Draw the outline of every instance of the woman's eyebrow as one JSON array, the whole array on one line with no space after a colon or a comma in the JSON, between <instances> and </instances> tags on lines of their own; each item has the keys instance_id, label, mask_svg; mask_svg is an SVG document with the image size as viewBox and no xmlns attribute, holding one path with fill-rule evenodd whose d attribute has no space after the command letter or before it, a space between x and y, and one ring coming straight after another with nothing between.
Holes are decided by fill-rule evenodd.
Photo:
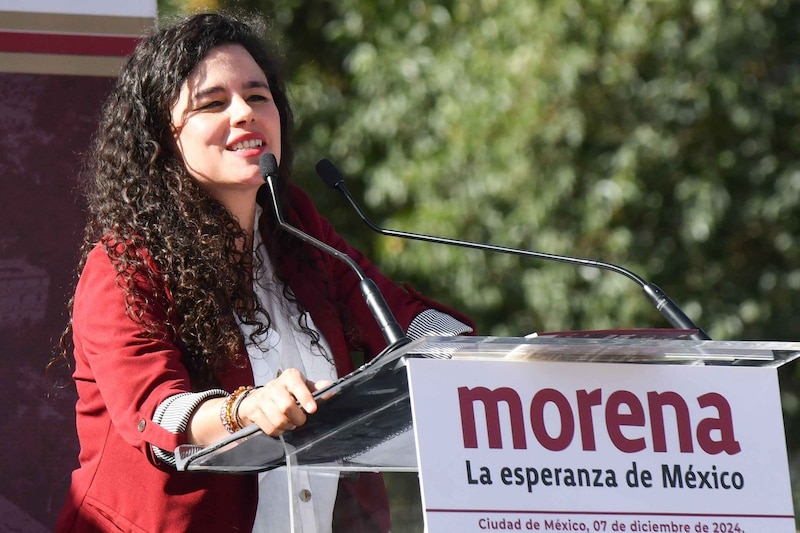
<instances>
[{"instance_id":1,"label":"woman's eyebrow","mask_svg":"<svg viewBox=\"0 0 800 533\"><path fill-rule=\"evenodd\" d=\"M254 80L244 84L244 88L250 89L253 88L262 88L268 90L270 90L269 84L265 81L258 80Z\"/></svg>"},{"instance_id":2,"label":"woman's eyebrow","mask_svg":"<svg viewBox=\"0 0 800 533\"><path fill-rule=\"evenodd\" d=\"M194 93L194 98L198 99L217 93L226 91L223 86L212 86L201 89ZM268 90L270 90L268 83L264 81L256 80L252 80L243 84L243 89L262 88Z\"/></svg>"}]
</instances>

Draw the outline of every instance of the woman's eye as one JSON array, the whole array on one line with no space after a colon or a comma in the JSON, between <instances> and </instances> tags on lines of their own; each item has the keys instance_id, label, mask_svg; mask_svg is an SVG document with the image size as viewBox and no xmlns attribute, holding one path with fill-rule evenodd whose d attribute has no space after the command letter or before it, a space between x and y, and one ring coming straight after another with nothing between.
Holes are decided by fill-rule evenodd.
<instances>
[{"instance_id":1,"label":"woman's eye","mask_svg":"<svg viewBox=\"0 0 800 533\"><path fill-rule=\"evenodd\" d=\"M208 102L204 102L199 104L197 107L198 110L208 110L212 109L217 108L223 105L222 102L218 101L210 101Z\"/></svg>"}]
</instances>

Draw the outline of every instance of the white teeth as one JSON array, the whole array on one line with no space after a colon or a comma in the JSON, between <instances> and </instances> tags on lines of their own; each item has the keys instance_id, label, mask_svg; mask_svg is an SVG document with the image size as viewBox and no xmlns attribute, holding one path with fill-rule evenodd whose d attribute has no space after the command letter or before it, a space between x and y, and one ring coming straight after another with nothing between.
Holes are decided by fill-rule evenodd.
<instances>
[{"instance_id":1,"label":"white teeth","mask_svg":"<svg viewBox=\"0 0 800 533\"><path fill-rule=\"evenodd\" d=\"M234 151L250 149L263 146L263 141L256 139L252 139L237 143L230 148L230 150Z\"/></svg>"}]
</instances>

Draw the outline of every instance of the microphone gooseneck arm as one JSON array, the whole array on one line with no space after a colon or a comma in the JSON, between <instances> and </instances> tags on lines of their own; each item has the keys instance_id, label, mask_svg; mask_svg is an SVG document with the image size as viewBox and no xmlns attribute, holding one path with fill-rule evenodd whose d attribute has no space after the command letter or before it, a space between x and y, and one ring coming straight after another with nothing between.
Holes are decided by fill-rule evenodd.
<instances>
[{"instance_id":1,"label":"microphone gooseneck arm","mask_svg":"<svg viewBox=\"0 0 800 533\"><path fill-rule=\"evenodd\" d=\"M268 189L273 211L280 228L316 248L338 259L348 265L358 278L361 292L368 307L379 327L387 344L387 350L407 344L410 340L397 321L379 289L373 280L366 276L362 268L348 255L289 224L283 219L275 183L278 173L278 167L274 155L270 153L266 153L261 156L259 164L262 176Z\"/></svg>"},{"instance_id":2,"label":"microphone gooseneck arm","mask_svg":"<svg viewBox=\"0 0 800 533\"><path fill-rule=\"evenodd\" d=\"M316 170L321 179L331 188L338 190L355 210L360 218L374 231L386 236L443 244L523 256L613 271L630 279L639 285L647 298L660 314L676 329L697 330L691 337L697 340L710 340L709 336L688 317L666 294L662 289L633 272L620 266L609 263L587 259L494 245L387 229L378 226L366 215L351 195L344 183L344 178L335 166L328 159L321 159L316 166Z\"/></svg>"}]
</instances>

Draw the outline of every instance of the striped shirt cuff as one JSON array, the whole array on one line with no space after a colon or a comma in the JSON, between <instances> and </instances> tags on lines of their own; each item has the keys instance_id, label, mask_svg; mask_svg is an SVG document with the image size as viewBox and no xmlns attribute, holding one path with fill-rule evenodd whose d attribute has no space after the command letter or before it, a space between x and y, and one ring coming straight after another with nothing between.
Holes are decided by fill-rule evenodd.
<instances>
[{"instance_id":1,"label":"striped shirt cuff","mask_svg":"<svg viewBox=\"0 0 800 533\"><path fill-rule=\"evenodd\" d=\"M197 407L206 399L228 396L227 392L221 389L212 389L197 393L181 393L168 397L157 408L153 417L153 421L171 433L178 434L185 432L188 426L189 420ZM172 466L176 465L174 451L164 450L152 445L154 455L161 461Z\"/></svg>"},{"instance_id":2,"label":"striped shirt cuff","mask_svg":"<svg viewBox=\"0 0 800 533\"><path fill-rule=\"evenodd\" d=\"M408 328L407 335L411 340L426 336L455 336L472 332L472 328L449 315L433 309L428 309L416 316L412 321Z\"/></svg>"}]
</instances>

